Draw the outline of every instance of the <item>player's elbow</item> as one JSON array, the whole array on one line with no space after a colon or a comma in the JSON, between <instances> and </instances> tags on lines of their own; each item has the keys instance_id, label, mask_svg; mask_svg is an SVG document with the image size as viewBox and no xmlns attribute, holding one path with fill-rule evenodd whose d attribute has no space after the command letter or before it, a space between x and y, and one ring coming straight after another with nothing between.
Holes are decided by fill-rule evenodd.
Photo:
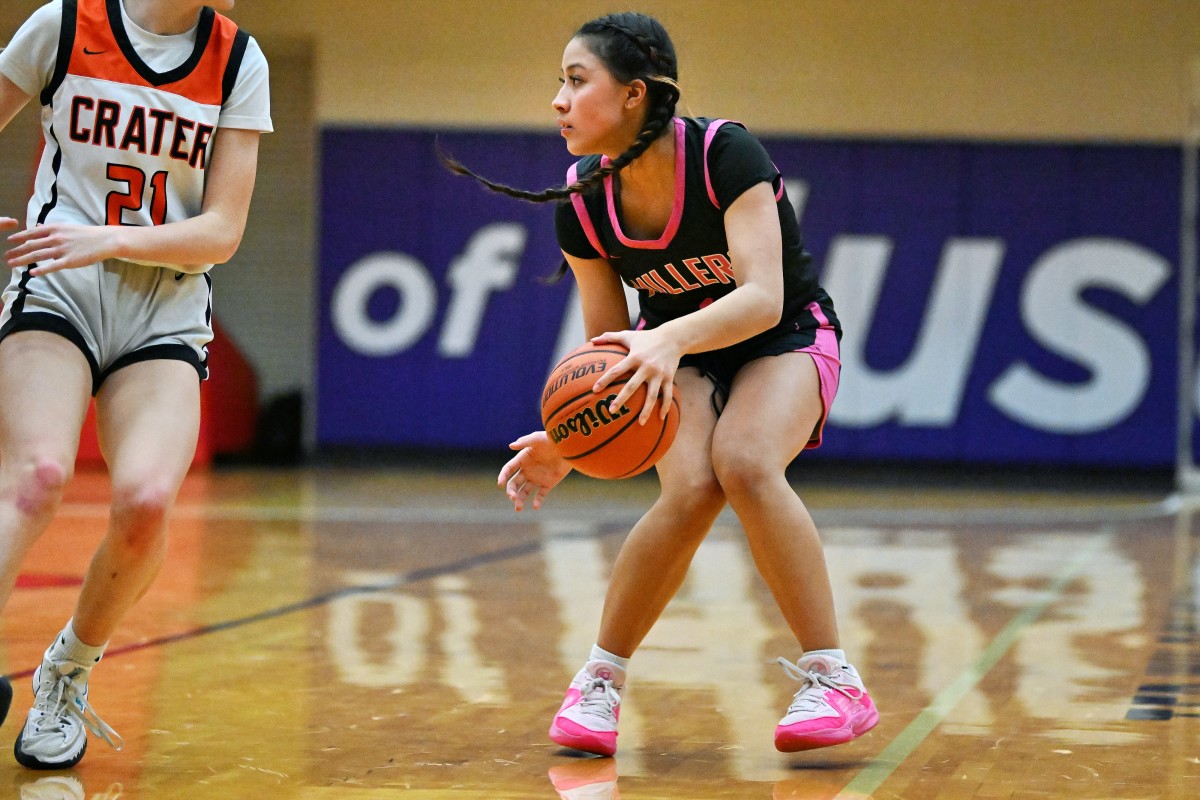
<instances>
[{"instance_id":1,"label":"player's elbow","mask_svg":"<svg viewBox=\"0 0 1200 800\"><path fill-rule=\"evenodd\" d=\"M782 317L783 305L782 293L766 291L761 289L754 293L754 301L752 305L752 317L759 328L763 331L770 329L779 323Z\"/></svg>"},{"instance_id":2,"label":"player's elbow","mask_svg":"<svg viewBox=\"0 0 1200 800\"><path fill-rule=\"evenodd\" d=\"M209 232L208 243L211 249L209 255L211 264L223 264L231 260L238 250L242 242L245 229L245 220L218 215L213 220Z\"/></svg>"},{"instance_id":3,"label":"player's elbow","mask_svg":"<svg viewBox=\"0 0 1200 800\"><path fill-rule=\"evenodd\" d=\"M214 257L212 263L215 264L224 264L231 260L239 248L242 240L242 235L239 233L233 236L222 237L221 241L215 243Z\"/></svg>"}]
</instances>

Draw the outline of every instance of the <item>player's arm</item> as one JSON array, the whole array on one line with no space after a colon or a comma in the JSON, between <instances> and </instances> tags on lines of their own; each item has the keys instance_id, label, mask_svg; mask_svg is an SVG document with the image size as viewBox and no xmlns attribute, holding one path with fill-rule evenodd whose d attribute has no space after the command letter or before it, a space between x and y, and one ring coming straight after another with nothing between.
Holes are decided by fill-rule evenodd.
<instances>
[{"instance_id":1,"label":"player's arm","mask_svg":"<svg viewBox=\"0 0 1200 800\"><path fill-rule=\"evenodd\" d=\"M586 259L564 253L563 256L570 267L578 285L586 337L591 338L609 331L622 331L629 328L630 319L623 286L616 272L604 258Z\"/></svg>"},{"instance_id":2,"label":"player's arm","mask_svg":"<svg viewBox=\"0 0 1200 800\"><path fill-rule=\"evenodd\" d=\"M536 511L540 508L547 495L570 471L571 467L552 446L545 431L539 430L523 436L509 445L517 454L504 465L498 477L498 485L504 488L516 511L522 511L528 501ZM608 331L626 330L629 325L628 309L619 277L605 259L585 259L569 255L564 252L564 256L578 284L585 330L589 337Z\"/></svg>"},{"instance_id":3,"label":"player's arm","mask_svg":"<svg viewBox=\"0 0 1200 800\"><path fill-rule=\"evenodd\" d=\"M600 341L617 341L629 348L631 354L597 379L597 392L626 372L633 372L610 405L617 409L644 384L649 394L639 419L645 423L657 402L660 415L667 416L673 391L673 379L681 355L719 349L744 341L778 323L781 317L783 300L782 237L774 193L770 184L763 182L747 190L732 203L725 213L725 227L737 288L704 308L669 321L653 329L604 335Z\"/></svg>"},{"instance_id":4,"label":"player's arm","mask_svg":"<svg viewBox=\"0 0 1200 800\"><path fill-rule=\"evenodd\" d=\"M741 342L772 327L780 321L783 304L782 237L774 193L770 184L760 183L746 191L731 204L725 214L725 229L737 289L704 308L664 324L659 330L672 338L684 353L693 353L722 348Z\"/></svg>"},{"instance_id":5,"label":"player's arm","mask_svg":"<svg viewBox=\"0 0 1200 800\"><path fill-rule=\"evenodd\" d=\"M190 266L226 263L234 255L240 245L245 230L255 182L260 136L258 131L235 129L221 129L214 142L214 150L208 170L201 213L190 219L155 227L123 227L126 236L116 257L129 260L145 260L181 266L185 272Z\"/></svg>"},{"instance_id":6,"label":"player's arm","mask_svg":"<svg viewBox=\"0 0 1200 800\"><path fill-rule=\"evenodd\" d=\"M0 133L31 99L31 95L26 94L9 79L0 72ZM0 231L16 228L19 223L15 218L0 216Z\"/></svg>"},{"instance_id":7,"label":"player's arm","mask_svg":"<svg viewBox=\"0 0 1200 800\"><path fill-rule=\"evenodd\" d=\"M51 224L29 229L9 237L14 247L7 256L11 268L38 263L32 274L39 274L78 267L111 258L147 263L168 265L185 272L200 272L206 265L224 263L231 258L240 244L245 228L255 181L260 133L252 130L222 129L214 142L201 213L195 217L158 226L90 226Z\"/></svg>"},{"instance_id":8,"label":"player's arm","mask_svg":"<svg viewBox=\"0 0 1200 800\"><path fill-rule=\"evenodd\" d=\"M1 132L33 97L27 94L1 72L0 75L0 130Z\"/></svg>"}]
</instances>

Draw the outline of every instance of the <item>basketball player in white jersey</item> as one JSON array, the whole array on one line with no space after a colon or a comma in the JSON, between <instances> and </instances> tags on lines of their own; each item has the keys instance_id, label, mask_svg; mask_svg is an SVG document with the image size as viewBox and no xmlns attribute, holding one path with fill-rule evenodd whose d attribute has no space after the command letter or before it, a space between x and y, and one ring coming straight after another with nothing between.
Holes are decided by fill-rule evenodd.
<instances>
[{"instance_id":1,"label":"basketball player in white jersey","mask_svg":"<svg viewBox=\"0 0 1200 800\"><path fill-rule=\"evenodd\" d=\"M271 131L267 63L255 41L217 11L230 11L235 0L54 0L35 12L0 53L0 130L32 99L40 101L45 145L24 224L0 215L11 275L0 315L0 606L10 596L25 553L52 520L71 475L88 402L95 396L100 445L111 476L112 502L106 534L91 562L73 615L48 649L33 679L34 701L14 746L18 762L33 769L61 769L82 759L89 730L119 749L121 738L90 708L87 679L126 612L148 588L165 558L167 516L194 455L199 430L200 381L207 377L207 343L211 338L210 268L235 254L245 227L255 177L260 133ZM8 682L0 678L0 722L13 694Z\"/></svg>"}]
</instances>

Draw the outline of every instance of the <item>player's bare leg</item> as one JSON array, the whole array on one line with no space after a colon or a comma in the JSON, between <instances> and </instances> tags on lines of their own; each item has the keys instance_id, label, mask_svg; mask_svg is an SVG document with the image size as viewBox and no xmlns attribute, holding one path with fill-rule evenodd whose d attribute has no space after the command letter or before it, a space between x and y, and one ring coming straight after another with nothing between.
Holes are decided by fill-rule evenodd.
<instances>
[{"instance_id":1,"label":"player's bare leg","mask_svg":"<svg viewBox=\"0 0 1200 800\"><path fill-rule=\"evenodd\" d=\"M26 552L52 520L73 471L79 435L90 397L92 379L87 361L75 345L59 335L41 331L14 332L0 342L0 396L7 398L0 406L0 610L5 604L16 582ZM0 677L0 724L4 721L13 697L8 681Z\"/></svg>"},{"instance_id":2,"label":"player's bare leg","mask_svg":"<svg viewBox=\"0 0 1200 800\"><path fill-rule=\"evenodd\" d=\"M676 376L675 393L681 404L681 425L671 448L658 465L662 495L629 533L615 561L606 598L596 648L572 682L550 729L550 738L561 745L608 756L616 751L617 723L627 661L682 584L695 553L725 503L709 464L709 450L715 414L710 403L712 384L692 369L683 369Z\"/></svg>"},{"instance_id":3,"label":"player's bare leg","mask_svg":"<svg viewBox=\"0 0 1200 800\"><path fill-rule=\"evenodd\" d=\"M167 516L192 460L199 428L199 378L194 368L182 361L150 360L127 366L108 376L96 398L97 420L102 452L108 465L112 484L112 502L107 533L89 565L74 616L47 651L35 676L35 702L13 749L20 764L34 769L60 769L76 765L86 751L88 730L119 749L121 738L93 711L88 696L88 678L126 611L142 596L161 567L167 544Z\"/></svg>"},{"instance_id":4,"label":"player's bare leg","mask_svg":"<svg viewBox=\"0 0 1200 800\"><path fill-rule=\"evenodd\" d=\"M776 748L787 752L847 742L871 729L879 721L877 711L858 674L840 649L832 592L819 533L809 513L786 479L786 468L807 443L822 412L818 373L810 355L790 353L751 361L740 370L714 434L713 467L744 530L755 562L803 651L796 664L780 659L789 675L801 684L775 733Z\"/></svg>"}]
</instances>

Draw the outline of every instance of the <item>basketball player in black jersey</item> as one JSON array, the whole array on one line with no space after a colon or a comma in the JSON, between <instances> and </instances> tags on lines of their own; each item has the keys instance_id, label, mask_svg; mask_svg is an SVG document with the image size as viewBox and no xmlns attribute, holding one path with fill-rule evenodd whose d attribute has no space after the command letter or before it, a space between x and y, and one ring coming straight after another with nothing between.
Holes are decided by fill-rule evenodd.
<instances>
[{"instance_id":1,"label":"basketball player in black jersey","mask_svg":"<svg viewBox=\"0 0 1200 800\"><path fill-rule=\"evenodd\" d=\"M672 448L657 465L662 495L628 534L614 565L597 641L553 721L549 735L558 744L602 755L615 753L619 708L629 659L680 586L695 552L725 504L730 503L744 530L757 566L803 650L796 663L778 659L801 685L775 732L775 747L788 752L845 743L873 728L879 713L839 644L832 593L817 529L786 479L785 468L803 449L818 446L839 377L838 342L841 333L830 299L818 284L779 174L759 142L737 123L674 116L679 92L675 51L663 26L645 14L623 13L600 17L582 26L566 47L562 61L562 87L552 103L569 152L584 157L569 169L565 187L533 192L495 184L446 157L447 166L500 192L531 201L559 201L555 225L560 246L579 287L586 332L592 341L624 343L630 354L597 381L598 392L620 375L633 373L612 404L617 408L643 384L649 391L641 419L665 413L673 396L681 402L681 425ZM539 430L513 442L517 454L498 476L518 512L529 502L535 510L570 469ZM622 282L638 290L640 319L630 331Z\"/></svg>"}]
</instances>

